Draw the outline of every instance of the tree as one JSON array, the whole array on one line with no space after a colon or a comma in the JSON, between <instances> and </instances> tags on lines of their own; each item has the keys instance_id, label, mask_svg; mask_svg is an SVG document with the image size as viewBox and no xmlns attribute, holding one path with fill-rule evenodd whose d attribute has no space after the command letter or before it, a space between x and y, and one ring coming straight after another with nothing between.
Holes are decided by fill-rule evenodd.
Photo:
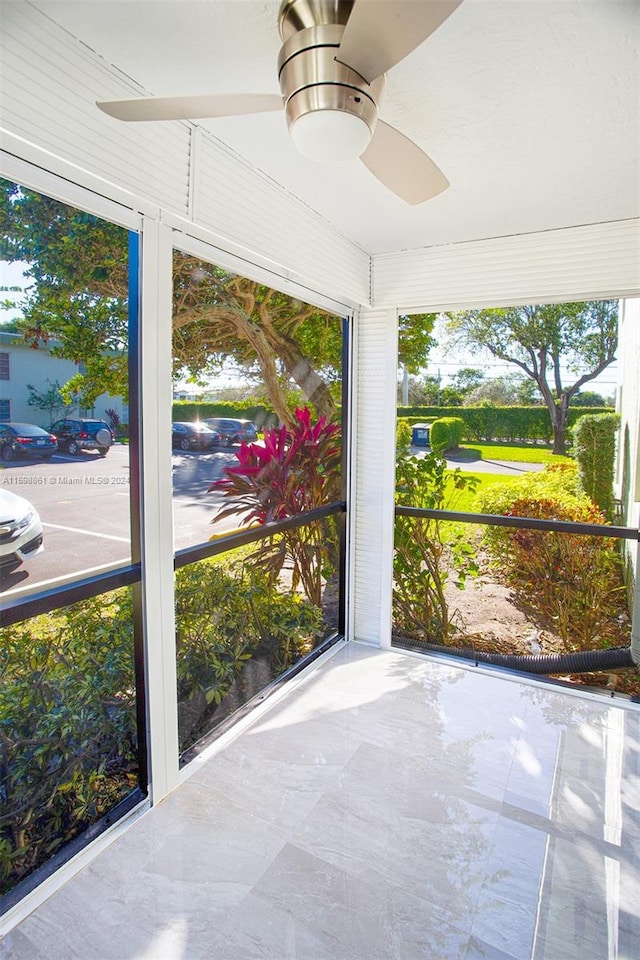
<instances>
[{"instance_id":1,"label":"tree","mask_svg":"<svg viewBox=\"0 0 640 960\"><path fill-rule=\"evenodd\" d=\"M485 375L483 371L476 368L467 367L459 369L453 376L451 386L464 395L476 388L484 381Z\"/></svg>"},{"instance_id":2,"label":"tree","mask_svg":"<svg viewBox=\"0 0 640 960\"><path fill-rule=\"evenodd\" d=\"M498 377L485 380L466 394L464 401L465 406L491 405L500 406L512 406L518 403L517 391L516 387L509 377Z\"/></svg>"},{"instance_id":3,"label":"tree","mask_svg":"<svg viewBox=\"0 0 640 960\"><path fill-rule=\"evenodd\" d=\"M530 405L534 404L536 387L532 380L514 374L486 379L481 382L473 389L465 394L463 405L468 406L484 405L491 404L501 406Z\"/></svg>"},{"instance_id":4,"label":"tree","mask_svg":"<svg viewBox=\"0 0 640 960\"><path fill-rule=\"evenodd\" d=\"M127 230L7 181L2 181L0 200L0 259L29 263L27 275L32 281L19 325L28 342L35 346L52 342L51 353L84 365L72 384L82 405L89 406L101 392L127 397L127 293L128 281ZM173 352L176 377L185 371L195 378L215 373L229 357L251 377L260 376L274 410L283 422L291 424L293 415L286 397L293 382L319 416L335 417L336 407L333 384L341 375L342 343L341 325L334 315L176 250L173 269ZM424 365L431 342L432 316L416 315L401 318L401 360L414 368Z\"/></svg>"},{"instance_id":5,"label":"tree","mask_svg":"<svg viewBox=\"0 0 640 960\"><path fill-rule=\"evenodd\" d=\"M600 394L594 391L580 391L575 394L572 401L574 406L593 407L604 407L608 405L604 397Z\"/></svg>"},{"instance_id":6,"label":"tree","mask_svg":"<svg viewBox=\"0 0 640 960\"><path fill-rule=\"evenodd\" d=\"M46 390L40 391L31 384L27 384L27 388L29 392L29 396L26 404L47 412L49 419L49 427L60 416L66 415L70 410L73 404L68 403L64 395L61 391L61 384L57 380L52 382L48 378L45 383L50 384Z\"/></svg>"},{"instance_id":7,"label":"tree","mask_svg":"<svg viewBox=\"0 0 640 960\"><path fill-rule=\"evenodd\" d=\"M472 351L488 351L496 358L514 364L537 385L549 412L553 431L553 453L565 453L569 404L582 385L598 376L615 358L617 343L618 301L591 301L577 303L539 305L467 311L449 315L448 327L458 341ZM568 385L564 385L565 370L576 378Z\"/></svg>"}]
</instances>

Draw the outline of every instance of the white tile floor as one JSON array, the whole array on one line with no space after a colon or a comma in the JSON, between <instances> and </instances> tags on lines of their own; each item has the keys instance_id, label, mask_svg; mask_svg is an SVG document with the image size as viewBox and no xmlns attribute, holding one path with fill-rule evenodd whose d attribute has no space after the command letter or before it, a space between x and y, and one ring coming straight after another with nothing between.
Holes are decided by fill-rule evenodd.
<instances>
[{"instance_id":1,"label":"white tile floor","mask_svg":"<svg viewBox=\"0 0 640 960\"><path fill-rule=\"evenodd\" d=\"M3 940L1 960L174 960L266 958L308 960L441 960L639 960L640 952L640 712L636 707L570 694L556 687L525 684L493 674L350 643L310 674L221 751L200 765L192 778L151 811Z\"/></svg>"}]
</instances>

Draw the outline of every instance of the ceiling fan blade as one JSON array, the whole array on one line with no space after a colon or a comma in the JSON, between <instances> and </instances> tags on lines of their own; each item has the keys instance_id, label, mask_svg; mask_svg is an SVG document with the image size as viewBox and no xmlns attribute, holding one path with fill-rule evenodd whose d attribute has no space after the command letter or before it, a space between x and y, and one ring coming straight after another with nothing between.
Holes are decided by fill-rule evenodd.
<instances>
[{"instance_id":1,"label":"ceiling fan blade","mask_svg":"<svg viewBox=\"0 0 640 960\"><path fill-rule=\"evenodd\" d=\"M463 0L356 0L345 28L336 59L355 70L370 84L409 54L439 27L460 4Z\"/></svg>"},{"instance_id":2,"label":"ceiling fan blade","mask_svg":"<svg viewBox=\"0 0 640 960\"><path fill-rule=\"evenodd\" d=\"M360 158L374 176L385 186L408 204L415 205L430 199L448 188L449 182L433 161L412 141L397 130L379 120L374 135L369 146Z\"/></svg>"},{"instance_id":3,"label":"ceiling fan blade","mask_svg":"<svg viewBox=\"0 0 640 960\"><path fill-rule=\"evenodd\" d=\"M119 120L128 121L181 120L224 117L273 111L284 108L281 95L261 94L212 94L203 95L172 97L155 97L108 101L98 101L97 105L102 111Z\"/></svg>"}]
</instances>

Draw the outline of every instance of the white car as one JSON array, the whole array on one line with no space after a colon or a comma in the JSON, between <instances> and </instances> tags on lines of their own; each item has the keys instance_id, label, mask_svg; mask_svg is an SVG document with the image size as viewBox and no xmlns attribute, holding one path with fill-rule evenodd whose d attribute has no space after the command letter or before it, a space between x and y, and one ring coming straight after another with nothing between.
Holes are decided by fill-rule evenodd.
<instances>
[{"instance_id":1,"label":"white car","mask_svg":"<svg viewBox=\"0 0 640 960\"><path fill-rule=\"evenodd\" d=\"M0 570L5 571L18 565L24 560L35 556L43 550L43 529L38 512L27 500L0 487Z\"/></svg>"}]
</instances>

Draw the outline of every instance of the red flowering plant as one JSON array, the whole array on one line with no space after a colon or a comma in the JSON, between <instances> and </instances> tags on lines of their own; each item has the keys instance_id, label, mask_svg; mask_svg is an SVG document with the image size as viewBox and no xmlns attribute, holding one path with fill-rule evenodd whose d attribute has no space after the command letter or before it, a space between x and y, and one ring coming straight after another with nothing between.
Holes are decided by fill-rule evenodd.
<instances>
[{"instance_id":1,"label":"red flowering plant","mask_svg":"<svg viewBox=\"0 0 640 960\"><path fill-rule=\"evenodd\" d=\"M265 431L264 441L241 445L237 454L238 464L225 468L225 477L213 483L209 490L222 490L230 503L216 515L216 520L238 515L243 526L280 521L341 499L339 426L322 417L313 425L309 408L295 409L293 425ZM250 558L268 568L275 582L286 566L290 567L293 590L301 586L310 601L320 606L324 581L335 568L338 552L337 528L333 517L280 532L268 538Z\"/></svg>"}]
</instances>

